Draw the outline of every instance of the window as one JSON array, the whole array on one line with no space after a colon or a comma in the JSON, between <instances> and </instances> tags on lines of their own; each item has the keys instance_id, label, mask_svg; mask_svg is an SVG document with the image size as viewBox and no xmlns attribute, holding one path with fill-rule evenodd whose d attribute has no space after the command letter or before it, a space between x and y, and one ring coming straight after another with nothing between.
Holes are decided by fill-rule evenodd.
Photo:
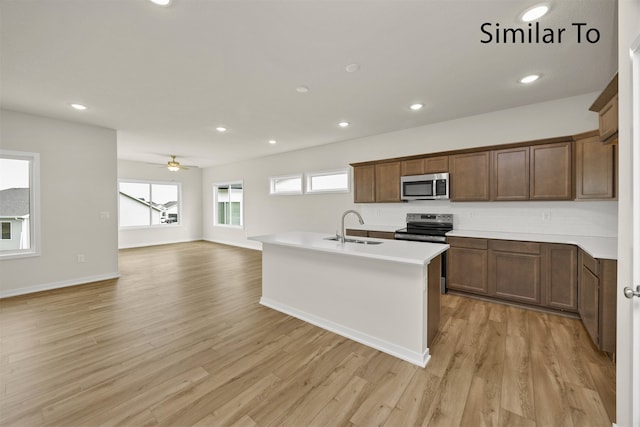
<instances>
[{"instance_id":1,"label":"window","mask_svg":"<svg viewBox=\"0 0 640 427\"><path fill-rule=\"evenodd\" d=\"M243 226L243 182L234 182L214 185L214 225L221 225L239 227Z\"/></svg>"},{"instance_id":2,"label":"window","mask_svg":"<svg viewBox=\"0 0 640 427\"><path fill-rule=\"evenodd\" d=\"M306 192L309 193L345 192L349 192L349 173L347 169L343 170L339 170L310 173L306 173Z\"/></svg>"},{"instance_id":3,"label":"window","mask_svg":"<svg viewBox=\"0 0 640 427\"><path fill-rule=\"evenodd\" d=\"M39 159L39 154L4 150L0 150L0 220L1 224L0 257L33 256L39 255Z\"/></svg>"},{"instance_id":4,"label":"window","mask_svg":"<svg viewBox=\"0 0 640 427\"><path fill-rule=\"evenodd\" d=\"M11 223L9 222L2 222L1 225L1 239L4 240L11 240Z\"/></svg>"},{"instance_id":5,"label":"window","mask_svg":"<svg viewBox=\"0 0 640 427\"><path fill-rule=\"evenodd\" d=\"M181 210L180 195L180 184L172 183L129 181L120 181L119 186L119 227L142 227L175 225L180 223Z\"/></svg>"},{"instance_id":6,"label":"window","mask_svg":"<svg viewBox=\"0 0 640 427\"><path fill-rule=\"evenodd\" d=\"M295 175L275 177L270 178L270 194L275 195L298 194L302 194L302 174Z\"/></svg>"}]
</instances>

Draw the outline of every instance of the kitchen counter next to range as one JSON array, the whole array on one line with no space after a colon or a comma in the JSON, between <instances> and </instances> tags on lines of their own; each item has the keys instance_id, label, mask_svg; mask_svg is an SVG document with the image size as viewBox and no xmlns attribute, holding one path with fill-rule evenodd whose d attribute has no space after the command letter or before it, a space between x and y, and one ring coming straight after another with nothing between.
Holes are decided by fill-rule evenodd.
<instances>
[{"instance_id":1,"label":"kitchen counter next to range","mask_svg":"<svg viewBox=\"0 0 640 427\"><path fill-rule=\"evenodd\" d=\"M397 240L364 238L358 238L358 240L381 242L381 244L374 245L355 243L342 244L341 242L326 239L334 236L311 232L286 232L276 234L253 237L249 238L264 243L288 246L306 250L325 252L403 263L425 265L434 258L447 250L449 246L444 244L420 243Z\"/></svg>"},{"instance_id":2,"label":"kitchen counter next to range","mask_svg":"<svg viewBox=\"0 0 640 427\"><path fill-rule=\"evenodd\" d=\"M343 243L326 239L329 235L307 232L289 232L250 238L262 242L262 289L261 304L423 367L430 359L429 346L439 329L441 254L449 245L377 239L365 239L379 244Z\"/></svg>"},{"instance_id":3,"label":"kitchen counter next to range","mask_svg":"<svg viewBox=\"0 0 640 427\"><path fill-rule=\"evenodd\" d=\"M394 232L402 228L406 227L406 224L393 226L391 225L378 225L366 223L362 225L354 224L356 225L350 225L347 227L348 229L361 230L373 231L384 232Z\"/></svg>"},{"instance_id":4,"label":"kitchen counter next to range","mask_svg":"<svg viewBox=\"0 0 640 427\"><path fill-rule=\"evenodd\" d=\"M612 237L600 237L584 236L529 233L506 232L467 230L454 230L447 233L447 237L460 237L490 239L502 240L525 241L545 243L556 243L576 245L594 258L617 260L617 239Z\"/></svg>"}]
</instances>

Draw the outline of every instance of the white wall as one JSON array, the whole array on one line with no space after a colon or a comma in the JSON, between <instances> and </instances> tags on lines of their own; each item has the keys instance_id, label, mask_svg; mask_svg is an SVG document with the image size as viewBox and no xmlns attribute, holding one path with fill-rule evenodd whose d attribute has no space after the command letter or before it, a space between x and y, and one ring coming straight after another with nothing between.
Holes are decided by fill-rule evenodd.
<instances>
[{"instance_id":1,"label":"white wall","mask_svg":"<svg viewBox=\"0 0 640 427\"><path fill-rule=\"evenodd\" d=\"M398 204L354 205L352 193L325 195L269 196L269 176L309 171L343 168L350 163L394 157L524 141L575 134L598 128L597 114L587 110L600 93L594 93L564 99L506 110L318 147L222 166L208 168L203 171L203 231L204 239L258 248L258 244L245 237L288 230L304 230L333 233L338 229L342 212L355 207L362 213L366 222L374 224L402 225L405 213L419 207L419 211L452 211L463 215L457 215L456 226L469 229L488 225L487 218L496 211L502 215L507 210L520 218L508 224L497 220L493 225L505 231L521 231L527 220L525 213L530 208L536 217L542 219L542 210L551 212L551 221L545 221L543 230L568 231L564 227L572 224L570 218L575 215L581 219L579 227L594 225L593 232L597 235L616 235L616 203L580 202L491 204L473 203L454 204L447 202L414 205ZM245 230L238 230L212 226L212 184L241 178L245 185Z\"/></svg>"},{"instance_id":2,"label":"white wall","mask_svg":"<svg viewBox=\"0 0 640 427\"><path fill-rule=\"evenodd\" d=\"M41 256L0 260L2 279L0 283L0 297L118 277L118 260L117 243L116 134L114 130L52 119L4 110L0 110L0 141L3 149L40 153L41 170L40 174ZM85 263L77 263L78 254L84 255Z\"/></svg>"},{"instance_id":3,"label":"white wall","mask_svg":"<svg viewBox=\"0 0 640 427\"><path fill-rule=\"evenodd\" d=\"M202 239L202 170L198 168L191 168L174 172L169 171L164 167L152 164L125 160L118 160L118 179L125 180L129 179L153 182L173 182L181 184L182 212L179 225L165 225L143 228L120 228L118 234L119 247L123 248L164 244L198 240Z\"/></svg>"},{"instance_id":4,"label":"white wall","mask_svg":"<svg viewBox=\"0 0 640 427\"><path fill-rule=\"evenodd\" d=\"M632 361L630 348L631 334L635 333L636 344L640 339L640 330L636 322L634 331L632 325L632 302L623 297L622 288L632 285L632 262L633 250L640 250L632 247L632 175L633 169L631 160L632 154L632 101L631 64L629 50L633 41L640 36L640 0L619 0L618 5L618 24L619 28L618 49L619 93L619 209L618 276L617 359L617 426L640 425L638 402L640 398L640 370L637 359ZM630 419L631 407L636 404L635 419ZM635 380L635 392L631 390ZM630 377L635 368L635 377ZM640 132L637 127L634 132ZM635 393L635 400L631 400Z\"/></svg>"},{"instance_id":5,"label":"white wall","mask_svg":"<svg viewBox=\"0 0 640 427\"><path fill-rule=\"evenodd\" d=\"M450 213L454 215L454 228L458 230L506 231L518 233L531 233L610 237L617 237L617 201L592 201L570 202L566 201L542 202L538 201L518 202L472 202L462 203L446 201L417 201L394 206L387 204L361 205L361 213L367 224L394 225L400 227L406 226L406 213Z\"/></svg>"}]
</instances>

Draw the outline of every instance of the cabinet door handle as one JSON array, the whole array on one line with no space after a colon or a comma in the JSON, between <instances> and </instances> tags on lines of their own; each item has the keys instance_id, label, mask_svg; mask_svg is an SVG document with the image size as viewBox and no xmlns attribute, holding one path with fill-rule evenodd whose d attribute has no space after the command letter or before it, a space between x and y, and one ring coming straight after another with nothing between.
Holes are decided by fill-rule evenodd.
<instances>
[{"instance_id":1,"label":"cabinet door handle","mask_svg":"<svg viewBox=\"0 0 640 427\"><path fill-rule=\"evenodd\" d=\"M638 286L637 286L635 292L632 288L628 287L625 287L623 291L626 298L630 299L634 297L639 297L640 299L640 285Z\"/></svg>"}]
</instances>

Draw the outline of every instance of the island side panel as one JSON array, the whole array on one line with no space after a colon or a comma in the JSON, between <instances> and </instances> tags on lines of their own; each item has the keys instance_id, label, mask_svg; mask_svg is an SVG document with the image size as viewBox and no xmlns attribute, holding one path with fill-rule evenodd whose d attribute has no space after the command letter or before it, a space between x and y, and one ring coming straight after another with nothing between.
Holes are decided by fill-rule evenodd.
<instances>
[{"instance_id":1,"label":"island side panel","mask_svg":"<svg viewBox=\"0 0 640 427\"><path fill-rule=\"evenodd\" d=\"M440 308L441 288L440 284L441 276L442 256L438 255L437 257L431 260L428 266L427 297L427 344L429 347L432 343L439 330L440 320Z\"/></svg>"},{"instance_id":2,"label":"island side panel","mask_svg":"<svg viewBox=\"0 0 640 427\"><path fill-rule=\"evenodd\" d=\"M263 244L263 287L262 304L299 318L421 366L428 360L426 321L426 294L427 266L323 252L272 244Z\"/></svg>"}]
</instances>

